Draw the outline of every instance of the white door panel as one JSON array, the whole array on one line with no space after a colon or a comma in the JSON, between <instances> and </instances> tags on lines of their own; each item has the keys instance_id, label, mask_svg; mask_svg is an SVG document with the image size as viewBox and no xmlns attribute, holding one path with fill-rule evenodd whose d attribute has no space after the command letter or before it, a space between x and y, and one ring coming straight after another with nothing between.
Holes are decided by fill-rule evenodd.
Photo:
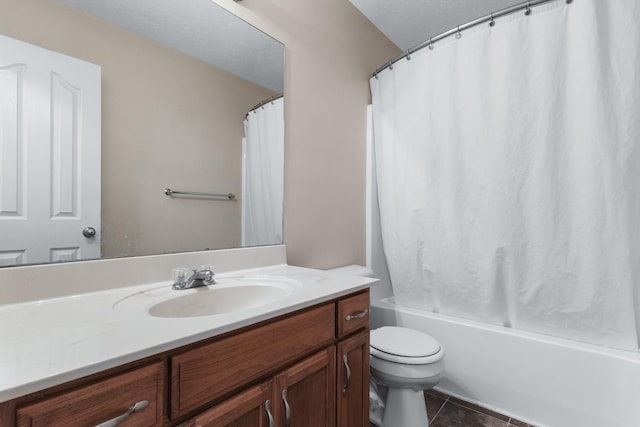
<instances>
[{"instance_id":1,"label":"white door panel","mask_svg":"<svg viewBox=\"0 0 640 427\"><path fill-rule=\"evenodd\" d=\"M0 35L0 266L96 258L100 258L100 130L101 108L101 71L99 66ZM81 231L89 226L97 230L95 238L85 238Z\"/></svg>"}]
</instances>

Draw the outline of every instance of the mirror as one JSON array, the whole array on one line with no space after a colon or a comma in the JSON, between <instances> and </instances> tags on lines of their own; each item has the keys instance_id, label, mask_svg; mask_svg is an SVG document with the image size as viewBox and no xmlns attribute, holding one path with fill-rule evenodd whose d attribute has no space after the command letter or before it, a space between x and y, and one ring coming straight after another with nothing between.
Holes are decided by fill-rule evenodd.
<instances>
[{"instance_id":1,"label":"mirror","mask_svg":"<svg viewBox=\"0 0 640 427\"><path fill-rule=\"evenodd\" d=\"M263 102L283 93L284 46L209 0L4 0L0 17L1 41L8 43L0 51L0 113L5 114L0 123L0 266L143 255L239 247L252 240L243 235L243 203L246 184L243 180L243 148L247 113ZM83 138L91 130L98 140L98 160L85 161L82 156L91 151ZM175 194L165 195L166 188L179 192L234 194L233 198ZM29 85L41 68L48 72L38 92ZM53 67L60 63L61 70L73 69L80 77L76 81ZM275 199L277 220L282 225L282 197ZM38 204L42 205L43 219L29 222ZM281 233L259 244L279 244L283 242ZM47 240L57 233L64 237L53 243ZM84 216L93 210L97 211L97 220ZM45 103L33 101L46 92ZM86 248L75 245L79 235Z\"/></svg>"}]
</instances>

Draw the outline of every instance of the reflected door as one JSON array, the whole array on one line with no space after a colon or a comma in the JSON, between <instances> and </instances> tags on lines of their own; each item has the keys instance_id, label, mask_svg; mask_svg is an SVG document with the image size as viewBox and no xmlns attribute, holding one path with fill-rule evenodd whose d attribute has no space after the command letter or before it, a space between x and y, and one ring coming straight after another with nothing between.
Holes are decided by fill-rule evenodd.
<instances>
[{"instance_id":1,"label":"reflected door","mask_svg":"<svg viewBox=\"0 0 640 427\"><path fill-rule=\"evenodd\" d=\"M0 266L100 258L100 166L101 70L99 66L0 35Z\"/></svg>"}]
</instances>

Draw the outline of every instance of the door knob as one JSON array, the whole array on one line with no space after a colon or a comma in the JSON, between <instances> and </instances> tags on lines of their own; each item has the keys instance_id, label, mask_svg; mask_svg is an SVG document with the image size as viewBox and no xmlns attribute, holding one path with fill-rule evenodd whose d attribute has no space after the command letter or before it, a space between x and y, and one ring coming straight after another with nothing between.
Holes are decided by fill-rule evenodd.
<instances>
[{"instance_id":1,"label":"door knob","mask_svg":"<svg viewBox=\"0 0 640 427\"><path fill-rule=\"evenodd\" d=\"M96 234L96 232L95 228L91 227L86 227L82 232L83 236L87 238L94 238Z\"/></svg>"}]
</instances>

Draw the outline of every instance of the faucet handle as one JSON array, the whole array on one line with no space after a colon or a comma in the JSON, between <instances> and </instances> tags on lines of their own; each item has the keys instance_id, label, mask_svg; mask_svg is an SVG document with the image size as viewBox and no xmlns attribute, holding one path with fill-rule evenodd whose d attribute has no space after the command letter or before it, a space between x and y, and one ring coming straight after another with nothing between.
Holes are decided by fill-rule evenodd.
<instances>
[{"instance_id":1,"label":"faucet handle","mask_svg":"<svg viewBox=\"0 0 640 427\"><path fill-rule=\"evenodd\" d=\"M209 271L214 272L214 265L210 264L204 264L200 266L201 271Z\"/></svg>"},{"instance_id":2,"label":"faucet handle","mask_svg":"<svg viewBox=\"0 0 640 427\"><path fill-rule=\"evenodd\" d=\"M215 275L214 270L214 266L210 264L205 264L200 266L202 275L203 273L203 279L204 283L208 285L214 284L216 283L214 277Z\"/></svg>"},{"instance_id":3,"label":"faucet handle","mask_svg":"<svg viewBox=\"0 0 640 427\"><path fill-rule=\"evenodd\" d=\"M172 273L173 285L174 288L178 288L183 287L186 283L188 279L189 275L189 269L187 268L180 267L172 269Z\"/></svg>"}]
</instances>

